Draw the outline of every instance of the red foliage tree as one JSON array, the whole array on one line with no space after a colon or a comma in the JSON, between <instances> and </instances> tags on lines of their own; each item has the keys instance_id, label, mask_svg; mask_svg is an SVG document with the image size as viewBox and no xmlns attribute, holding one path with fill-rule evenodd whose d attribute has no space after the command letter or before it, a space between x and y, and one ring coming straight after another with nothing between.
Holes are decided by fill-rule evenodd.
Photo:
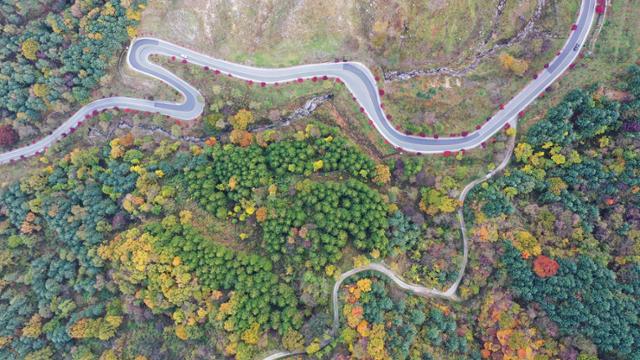
<instances>
[{"instance_id":1,"label":"red foliage tree","mask_svg":"<svg viewBox=\"0 0 640 360\"><path fill-rule=\"evenodd\" d=\"M557 272L559 268L559 264L554 260L548 257L543 255L539 255L533 262L533 270L539 277L544 278L554 276Z\"/></svg>"},{"instance_id":2,"label":"red foliage tree","mask_svg":"<svg viewBox=\"0 0 640 360\"><path fill-rule=\"evenodd\" d=\"M18 133L14 129L12 126L7 124L7 125L0 126L0 147L9 147L15 144L19 139Z\"/></svg>"}]
</instances>

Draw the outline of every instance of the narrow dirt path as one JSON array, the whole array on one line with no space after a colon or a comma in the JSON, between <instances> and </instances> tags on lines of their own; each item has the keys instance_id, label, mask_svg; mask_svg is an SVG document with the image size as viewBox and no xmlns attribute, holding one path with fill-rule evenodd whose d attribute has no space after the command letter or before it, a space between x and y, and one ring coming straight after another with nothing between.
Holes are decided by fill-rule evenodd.
<instances>
[{"instance_id":1,"label":"narrow dirt path","mask_svg":"<svg viewBox=\"0 0 640 360\"><path fill-rule=\"evenodd\" d=\"M343 273L337 278L332 291L332 299L333 321L331 329L329 333L330 337L322 341L320 345L323 347L330 343L332 338L336 337L340 326L339 297L339 291L343 283L349 278L357 274L364 272L377 272L387 277L398 287L415 295L427 298L440 298L456 302L461 300L456 294L464 275L468 263L469 251L469 241L463 211L464 203L468 194L474 187L483 182L488 180L506 168L512 156L515 143L516 135L515 134L509 138L506 151L503 159L497 167L486 175L471 182L464 187L459 197L462 205L458 211L457 216L460 226L463 243L463 259L456 279L452 285L444 291L432 288L428 288L418 284L409 283L404 280L384 263L373 263L352 269ZM304 351L289 352L279 351L264 358L264 360L274 360L304 354Z\"/></svg>"}]
</instances>

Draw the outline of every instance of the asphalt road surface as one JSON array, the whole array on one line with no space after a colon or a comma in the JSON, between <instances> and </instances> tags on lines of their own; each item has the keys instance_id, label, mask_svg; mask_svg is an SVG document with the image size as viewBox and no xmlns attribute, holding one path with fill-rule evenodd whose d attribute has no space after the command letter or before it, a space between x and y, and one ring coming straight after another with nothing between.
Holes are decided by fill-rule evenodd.
<instances>
[{"instance_id":1,"label":"asphalt road surface","mask_svg":"<svg viewBox=\"0 0 640 360\"><path fill-rule=\"evenodd\" d=\"M493 117L492 121L498 118L502 119L496 125L498 130L507 123L516 122L518 112L527 106L568 68L578 55L580 49L586 40L595 16L595 0L583 0L578 21L575 29L558 56L535 81L531 83L506 106L504 111L510 113L505 115L500 112ZM335 337L339 329L339 303L338 292L344 281L355 274L367 271L378 272L388 277L396 286L417 296L442 298L455 301L459 300L456 293L461 282L468 262L469 246L462 207L457 213L463 240L463 259L456 279L452 285L444 291L406 282L392 270L383 263L374 263L349 270L341 274L335 283L332 292L333 321L330 336ZM477 179L466 185L458 198L463 204L468 194L473 187L491 178L506 167L512 155L515 144L515 135L509 139L508 148L502 161L495 169L481 178ZM304 354L304 351L277 351L267 356L262 360L275 360ZM326 339L321 342L321 347L326 346L331 340ZM517 109L515 113L507 110L511 107ZM471 139L471 136L483 136L471 134L467 139ZM546 80L540 81L543 75ZM584 32L579 32L582 27ZM530 98L531 94L537 94ZM491 136L496 132L490 132Z\"/></svg>"},{"instance_id":2,"label":"asphalt road surface","mask_svg":"<svg viewBox=\"0 0 640 360\"><path fill-rule=\"evenodd\" d=\"M388 120L381 106L381 98L374 76L366 66L357 62L311 64L285 68L256 68L213 58L155 38L139 38L134 40L127 53L127 63L135 71L158 79L177 90L185 99L179 103L157 101L125 97L104 98L90 103L83 107L51 134L32 144L0 154L0 164L18 160L41 153L61 138L72 132L86 120L102 111L115 108L162 114L183 120L192 120L201 115L204 107L203 98L197 89L165 69L151 62L148 57L153 54L166 56L204 67L214 75L238 78L263 86L308 80L320 81L338 79L346 85L381 135L393 146L406 151L420 153L438 153L471 149L479 146L508 124L515 127L519 114L570 67L577 57L589 34L595 15L596 0L583 0L578 18L567 41L557 57L529 84L478 130L459 137L428 138L404 134L396 130ZM406 282L383 264L371 264L350 270L341 275L333 287L332 302L334 317L332 336L336 333L339 325L338 300L338 291L343 281L355 274L365 271L376 271L388 276L396 285L419 296L444 298L456 301L456 291L462 279L468 258L468 243L462 215L460 210L458 215L463 235L464 255L457 279L445 292ZM472 187L488 179L506 166L513 150L514 139L511 139L509 150L504 160L494 171L466 186L460 197L463 202ZM302 353L281 351L267 356L265 360L279 359Z\"/></svg>"},{"instance_id":3,"label":"asphalt road surface","mask_svg":"<svg viewBox=\"0 0 640 360\"><path fill-rule=\"evenodd\" d=\"M58 140L71 132L86 120L104 110L116 108L158 113L183 120L192 120L201 115L204 107L203 98L197 89L167 70L151 62L148 56L155 54L170 57L204 67L214 74L239 78L263 86L281 84L286 82L312 80L320 81L338 79L346 85L380 134L391 144L401 150L418 153L438 153L471 149L479 146L508 124L515 125L520 113L552 84L575 61L590 31L595 15L596 0L583 0L576 25L558 56L529 84L479 129L464 136L433 138L408 135L396 130L388 120L381 106L381 97L374 77L369 69L361 63L351 62L311 64L285 68L256 68L213 58L159 39L151 38L138 38L132 42L127 55L127 63L134 71L159 79L183 94L184 100L178 103L123 97L114 97L97 100L83 107L51 134L32 144L0 154L0 164L18 160L41 153Z\"/></svg>"},{"instance_id":4,"label":"asphalt road surface","mask_svg":"<svg viewBox=\"0 0 640 360\"><path fill-rule=\"evenodd\" d=\"M345 84L378 131L390 144L405 151L420 153L438 153L471 149L479 146L508 124L515 126L520 113L539 96L560 76L568 69L578 56L588 36L595 17L596 0L583 0L578 18L565 45L556 58L529 84L479 129L464 136L436 138L428 138L404 134L394 128L383 111L380 93L373 75L369 69L361 63L353 62L310 64L285 68L256 68L213 58L155 38L135 38L128 51L127 63L135 71L160 80L177 90L185 99L180 103L157 101L125 97L104 98L90 103L83 107L49 135L29 145L0 154L0 164L18 160L42 153L55 142L72 132L86 120L102 111L116 108L161 114L184 120L193 120L202 114L204 107L203 98L197 89L167 70L149 61L149 56L154 54L166 56L201 66L216 75L235 77L264 86L308 80L319 81L338 79ZM398 286L419 296L444 298L452 300L458 299L455 293L462 279L468 258L468 243L461 209L458 214L463 237L464 255L457 279L447 290L441 291L406 282L384 264L371 264L350 270L342 274L334 285L332 293L333 318L332 337L336 334L339 326L338 291L343 281L355 274L365 271L375 271L384 274ZM471 188L502 170L507 165L513 149L513 138L509 150L501 165L486 176L467 185L459 198L464 201ZM280 351L267 356L265 360L284 358L303 353Z\"/></svg>"}]
</instances>

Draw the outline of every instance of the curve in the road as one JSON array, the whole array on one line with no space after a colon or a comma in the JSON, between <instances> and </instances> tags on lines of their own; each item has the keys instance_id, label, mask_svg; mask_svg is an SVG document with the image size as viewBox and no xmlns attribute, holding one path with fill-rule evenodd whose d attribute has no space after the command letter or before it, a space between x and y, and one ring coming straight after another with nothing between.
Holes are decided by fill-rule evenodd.
<instances>
[{"instance_id":1,"label":"curve in the road","mask_svg":"<svg viewBox=\"0 0 640 360\"><path fill-rule=\"evenodd\" d=\"M263 86L293 81L336 79L345 84L361 106L361 111L369 117L371 122L387 142L399 149L417 153L438 153L471 149L481 145L507 124L514 125L526 107L548 88L576 59L588 35L594 19L596 0L583 0L577 22L572 28L571 34L557 57L531 82L509 102L505 105L479 129L470 133L455 137L429 138L405 134L395 129L384 112L380 93L374 76L366 66L357 62L311 64L285 68L257 68L216 59L165 41L153 38L139 38L133 41L127 55L127 63L135 71L160 80L177 90L185 99L180 103L124 97L105 98L90 103L83 107L48 136L27 146L0 154L0 164L39 154L80 125L85 120L107 109L119 108L158 113L183 120L192 120L201 115L204 107L203 99L198 90L166 69L150 61L149 57L154 54L172 57L198 65L217 74L224 74L251 82L256 82Z\"/></svg>"},{"instance_id":2,"label":"curve in the road","mask_svg":"<svg viewBox=\"0 0 640 360\"><path fill-rule=\"evenodd\" d=\"M553 83L575 61L590 31L595 15L596 0L582 0L579 16L570 36L556 58L531 82L496 114L481 128L465 136L442 138L428 138L404 134L394 128L383 111L380 92L373 75L367 67L357 62L312 64L286 68L257 68L215 59L188 49L155 38L139 38L132 42L127 55L127 63L135 71L158 79L177 90L185 99L180 103L157 101L125 97L114 97L97 100L84 106L52 133L44 138L27 146L0 154L0 164L21 159L41 153L55 142L70 133L85 120L105 110L119 108L158 113L183 120L192 120L201 115L204 107L203 98L197 89L167 70L149 60L150 55L156 54L183 59L213 72L243 79L252 82L258 82L262 85L298 81L334 78L345 84L361 106L361 111L367 115L381 135L392 145L403 150L419 153L437 153L470 149L479 146L508 124L514 126L520 113ZM339 324L338 291L343 281L355 274L365 271L375 271L386 275L400 288L425 297L438 297L456 300L455 294L464 274L468 259L468 243L462 210L458 214L463 240L463 260L456 280L445 292L406 282L383 264L371 264L342 273L334 286L332 300L334 320L331 334L336 334ZM508 153L503 161L494 171L466 186L460 196L462 202L474 186L488 179L507 165L513 149L514 139L512 138ZM264 358L270 360L292 356L303 352L279 352Z\"/></svg>"},{"instance_id":3,"label":"curve in the road","mask_svg":"<svg viewBox=\"0 0 640 360\"><path fill-rule=\"evenodd\" d=\"M428 288L421 285L406 282L384 263L372 263L346 271L337 278L332 291L332 297L333 321L330 336L335 337L338 333L340 321L339 310L339 290L344 282L350 277L359 273L366 272L377 272L386 276L398 287L419 296L430 298L440 298L455 301L460 300L456 293L465 272L468 260L469 247L462 207L457 212L463 243L463 259L459 269L457 278L454 282L447 290L443 291L433 288ZM505 155L502 161L495 169L484 176L469 183L460 194L459 199L463 205L469 192L477 185L488 180L496 174L503 170L509 163L515 144L515 133L510 139ZM265 360L271 360L280 359L302 354L305 352L301 351L290 352L282 351L278 351L262 359ZM325 340L320 346L324 346L328 344L330 340Z\"/></svg>"},{"instance_id":4,"label":"curve in the road","mask_svg":"<svg viewBox=\"0 0 640 360\"><path fill-rule=\"evenodd\" d=\"M335 337L339 329L339 303L338 292L345 280L352 276L362 272L370 271L380 273L386 276L397 286L418 296L442 298L456 301L460 300L456 294L458 288L463 278L468 263L469 251L469 240L468 240L462 205L457 213L463 244L463 258L455 281L448 289L444 291L406 282L392 270L383 263L376 263L370 264L349 270L341 274L336 281L333 288L332 293L333 322L330 334L331 337ZM464 204L467 196L474 187L483 182L488 180L492 177L506 168L512 156L515 145L515 132L509 140L506 153L500 164L493 170L484 176L471 182L464 187L459 197L461 204ZM265 360L272 360L281 359L303 354L306 352L302 351L295 351L291 352L283 351L278 351L262 359ZM331 340L324 340L320 346L325 347ZM583 1L581 13L585 10L585 2ZM572 42L569 40L565 46L565 49ZM586 37L581 40L581 45L586 39ZM557 70L557 66L553 68Z\"/></svg>"},{"instance_id":5,"label":"curve in the road","mask_svg":"<svg viewBox=\"0 0 640 360\"><path fill-rule=\"evenodd\" d=\"M398 275L384 263L373 263L352 269L340 274L335 283L332 292L332 298L333 321L330 333L331 338L336 336L338 332L340 323L339 306L339 290L344 282L350 277L359 273L366 272L377 272L389 278L398 287L415 295L428 298L440 298L455 301L461 300L456 293L464 275L468 262L469 246L463 212L463 204L458 211L457 215L463 242L463 258L459 268L457 277L453 284L444 291L433 288L428 288L424 286L407 282ZM515 144L515 134L513 134L508 141L507 150L501 163L493 170L484 176L471 182L465 186L459 197L460 202L464 204L467 196L472 189L477 185L489 179L506 168L511 158ZM265 360L275 360L303 354L303 351L288 352L284 351L278 351L262 359ZM325 347L331 340L324 340L320 346Z\"/></svg>"}]
</instances>

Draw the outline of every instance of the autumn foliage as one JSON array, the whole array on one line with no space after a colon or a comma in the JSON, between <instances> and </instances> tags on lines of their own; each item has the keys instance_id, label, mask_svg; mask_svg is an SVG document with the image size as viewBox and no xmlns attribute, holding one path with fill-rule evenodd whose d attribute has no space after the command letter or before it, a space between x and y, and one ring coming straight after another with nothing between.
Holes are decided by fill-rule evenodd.
<instances>
[{"instance_id":1,"label":"autumn foliage","mask_svg":"<svg viewBox=\"0 0 640 360\"><path fill-rule=\"evenodd\" d=\"M2 125L4 126L0 126L0 147L8 147L13 145L17 142L19 138L18 134L11 125Z\"/></svg>"},{"instance_id":2,"label":"autumn foliage","mask_svg":"<svg viewBox=\"0 0 640 360\"><path fill-rule=\"evenodd\" d=\"M559 264L554 260L544 255L540 255L534 260L533 265L533 269L536 274L540 277L544 278L554 276L557 272L559 268Z\"/></svg>"},{"instance_id":3,"label":"autumn foliage","mask_svg":"<svg viewBox=\"0 0 640 360\"><path fill-rule=\"evenodd\" d=\"M256 214L256 220L259 222L264 222L267 218L268 213L267 212L267 208L265 207L261 207L257 209Z\"/></svg>"},{"instance_id":4,"label":"autumn foliage","mask_svg":"<svg viewBox=\"0 0 640 360\"><path fill-rule=\"evenodd\" d=\"M391 175L389 167L383 164L377 164L375 170L375 176L373 180L376 183L380 185L387 184L391 179Z\"/></svg>"},{"instance_id":5,"label":"autumn foliage","mask_svg":"<svg viewBox=\"0 0 640 360\"><path fill-rule=\"evenodd\" d=\"M529 65L526 60L518 59L504 52L499 55L499 60L502 66L507 69L520 76L524 74L528 70Z\"/></svg>"},{"instance_id":6,"label":"autumn foliage","mask_svg":"<svg viewBox=\"0 0 640 360\"><path fill-rule=\"evenodd\" d=\"M238 145L242 147L246 147L250 145L251 144L253 139L253 135L249 132L245 130L232 130L230 134L230 141L233 143Z\"/></svg>"},{"instance_id":7,"label":"autumn foliage","mask_svg":"<svg viewBox=\"0 0 640 360\"><path fill-rule=\"evenodd\" d=\"M249 110L241 109L237 114L230 118L230 122L234 130L246 130L249 124L253 123L254 119L253 115Z\"/></svg>"},{"instance_id":8,"label":"autumn foliage","mask_svg":"<svg viewBox=\"0 0 640 360\"><path fill-rule=\"evenodd\" d=\"M479 336L482 341L481 358L486 359L518 359L553 358L558 350L552 346L544 346L545 342L533 326L532 320L527 312L523 309L506 294L498 291L488 294L482 305L478 319L480 330Z\"/></svg>"},{"instance_id":9,"label":"autumn foliage","mask_svg":"<svg viewBox=\"0 0 640 360\"><path fill-rule=\"evenodd\" d=\"M37 41L33 39L28 39L23 42L21 46L21 50L22 54L26 59L34 61L38 59L37 58L36 54L39 49L39 45Z\"/></svg>"},{"instance_id":10,"label":"autumn foliage","mask_svg":"<svg viewBox=\"0 0 640 360\"><path fill-rule=\"evenodd\" d=\"M217 139L213 136L210 136L205 142L206 145L209 146L213 146L217 143Z\"/></svg>"}]
</instances>

